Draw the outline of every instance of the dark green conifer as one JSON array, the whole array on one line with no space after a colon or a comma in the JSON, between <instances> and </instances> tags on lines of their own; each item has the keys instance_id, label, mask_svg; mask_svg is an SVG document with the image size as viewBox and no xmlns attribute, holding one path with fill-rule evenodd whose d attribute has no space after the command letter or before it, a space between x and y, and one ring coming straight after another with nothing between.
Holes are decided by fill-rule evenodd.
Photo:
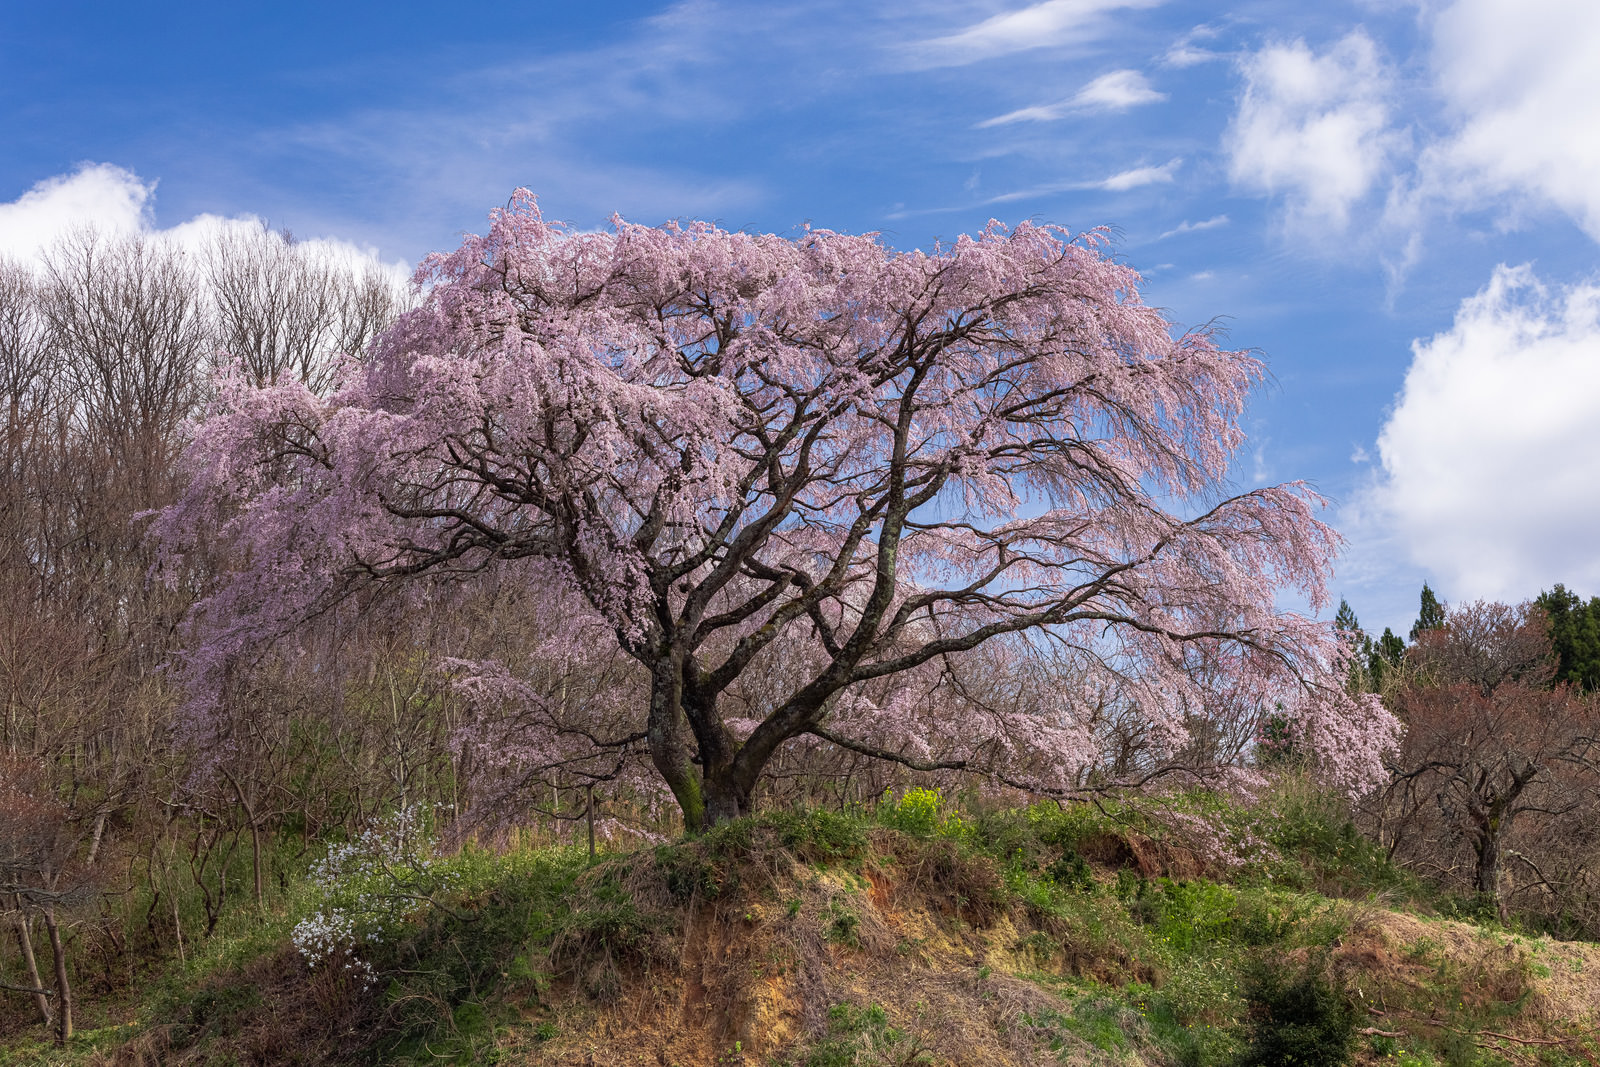
<instances>
[{"instance_id":1,"label":"dark green conifer","mask_svg":"<svg viewBox=\"0 0 1600 1067\"><path fill-rule=\"evenodd\" d=\"M1558 659L1556 682L1565 682L1587 691L1600 690L1600 597L1593 598L1587 603L1559 583L1536 598L1536 603L1545 610L1550 620L1552 643Z\"/></svg>"},{"instance_id":2,"label":"dark green conifer","mask_svg":"<svg viewBox=\"0 0 1600 1067\"><path fill-rule=\"evenodd\" d=\"M1426 631L1442 628L1445 623L1445 610L1425 581L1421 592L1419 616L1410 632L1410 640L1415 642L1420 634Z\"/></svg>"}]
</instances>

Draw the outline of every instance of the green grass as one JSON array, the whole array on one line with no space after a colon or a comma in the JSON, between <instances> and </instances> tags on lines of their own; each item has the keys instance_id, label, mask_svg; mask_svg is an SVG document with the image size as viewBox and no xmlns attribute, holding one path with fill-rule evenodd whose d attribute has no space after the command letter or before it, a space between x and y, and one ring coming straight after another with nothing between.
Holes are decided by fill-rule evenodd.
<instances>
[{"instance_id":1,"label":"green grass","mask_svg":"<svg viewBox=\"0 0 1600 1067\"><path fill-rule=\"evenodd\" d=\"M902 1067L906 1065L934 1063L934 1055L907 1033L890 1025L884 1008L876 1003L862 1006L840 1002L829 1009L826 1035L794 1058L783 1061L786 1067Z\"/></svg>"},{"instance_id":2,"label":"green grass","mask_svg":"<svg viewBox=\"0 0 1600 1067\"><path fill-rule=\"evenodd\" d=\"M860 952L870 876L914 887L958 934L981 929L991 916L1007 910L1019 928L1014 957L1060 1004L1016 1019L1063 1056L1086 1047L1111 1060L1128 1055L1193 1067L1232 1067L1256 1049L1272 997L1306 976L1271 961L1301 958L1345 932L1360 899L1427 903L1431 898L1360 837L1339 805L1291 784L1250 810L1208 793L1141 801L962 812L933 790L915 790L864 809L773 811L658 847L590 859L573 848L476 849L421 858L405 878L369 872L332 888L308 878L310 854L293 841L273 842L266 905L234 901L210 937L186 940L185 955L141 980L122 1006L144 1025L131 1031L91 1008L81 1013L83 1033L64 1054L51 1053L35 1034L0 1052L0 1064L79 1063L157 1022L169 1024L174 1044L225 1063L237 1032L262 1022L261 974L293 972L289 934L303 918L331 907L371 910L360 952L378 979L371 991L325 979L325 989L365 1020L360 1057L374 1063L491 1062L513 1034L523 1049L558 1040L574 1025L556 1012L557 994L576 990L600 1006L652 969L677 967L686 916L712 911L732 921L769 922ZM1483 976L1465 972L1426 941L1413 945L1407 963L1428 968L1426 1009L1450 1025L1369 1050L1386 1064L1425 1067L1488 1064L1480 1048L1459 1033L1504 1025L1522 1010L1522 1000L1473 996ZM823 1031L804 1037L786 1062L792 1067L922 1063L928 1052L879 1002L835 1003ZM1193 878L1144 876L1131 854L1179 855L1195 819L1231 853ZM183 929L205 919L197 889L181 893L176 877L170 902L145 886L130 894L125 923L176 904ZM1348 993L1331 978L1309 999L1334 1006ZM248 851L230 860L229 881L248 885ZM1541 1062L1561 1067L1565 1053L1549 1048Z\"/></svg>"}]
</instances>

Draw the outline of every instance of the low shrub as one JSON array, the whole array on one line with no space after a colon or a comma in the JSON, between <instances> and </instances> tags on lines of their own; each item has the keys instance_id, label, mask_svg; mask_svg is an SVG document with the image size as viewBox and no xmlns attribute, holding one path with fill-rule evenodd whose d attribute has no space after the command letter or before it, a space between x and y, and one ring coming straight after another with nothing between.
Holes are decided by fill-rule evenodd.
<instances>
[{"instance_id":1,"label":"low shrub","mask_svg":"<svg viewBox=\"0 0 1600 1067\"><path fill-rule=\"evenodd\" d=\"M944 798L938 789L913 788L908 790L896 801L891 802L887 792L877 811L877 818L883 824L915 837L928 838L936 836L961 837L972 825L958 812L946 811Z\"/></svg>"},{"instance_id":2,"label":"low shrub","mask_svg":"<svg viewBox=\"0 0 1600 1067\"><path fill-rule=\"evenodd\" d=\"M797 1063L802 1067L895 1067L935 1062L933 1056L922 1048L916 1040L903 1031L889 1025L887 1012L878 1003L862 1007L842 1002L831 1007L828 1013L827 1034L810 1048Z\"/></svg>"},{"instance_id":3,"label":"low shrub","mask_svg":"<svg viewBox=\"0 0 1600 1067\"><path fill-rule=\"evenodd\" d=\"M1351 1061L1359 1012L1349 994L1329 975L1326 956L1314 956L1302 964L1276 964L1260 960L1246 971L1246 994L1250 1002L1246 1031L1246 1046L1239 1060L1239 1067L1343 1067Z\"/></svg>"}]
</instances>

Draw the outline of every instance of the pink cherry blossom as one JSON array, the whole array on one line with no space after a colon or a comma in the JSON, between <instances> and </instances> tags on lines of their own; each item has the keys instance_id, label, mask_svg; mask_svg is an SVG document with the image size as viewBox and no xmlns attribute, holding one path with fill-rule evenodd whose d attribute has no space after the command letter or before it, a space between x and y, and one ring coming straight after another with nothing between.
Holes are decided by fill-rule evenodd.
<instances>
[{"instance_id":1,"label":"pink cherry blossom","mask_svg":"<svg viewBox=\"0 0 1600 1067\"><path fill-rule=\"evenodd\" d=\"M187 456L192 489L157 525L174 558L215 536L242 561L197 609L189 674L201 695L254 649L357 594L487 574L545 591L542 632L621 651L640 666L639 707L617 706L616 738L641 728L652 764L693 826L745 812L763 768L779 747L810 737L914 763L968 743L972 764L1056 791L1072 790L1098 756L1091 710L1109 694L1174 752L1196 716L1249 717L1282 702L1331 778L1354 790L1373 783L1399 726L1375 701L1352 702L1340 687L1342 650L1330 627L1274 606L1284 589L1320 608L1339 536L1317 517L1323 502L1301 483L1223 494L1247 398L1263 369L1250 354L1222 349L1208 330L1181 332L1139 298L1139 275L1107 255L1105 234L1001 223L932 251L891 251L875 236L809 231L795 238L725 231L706 223L579 232L543 219L531 194L520 191L483 234L424 261L416 279L427 295L328 396L229 376ZM1049 648L1071 664L1073 688L1022 693L1003 708L982 710L934 684L948 665L1006 644L1017 661ZM540 701L499 668L455 666L478 699ZM571 742L549 721L529 741L550 748Z\"/></svg>"}]
</instances>

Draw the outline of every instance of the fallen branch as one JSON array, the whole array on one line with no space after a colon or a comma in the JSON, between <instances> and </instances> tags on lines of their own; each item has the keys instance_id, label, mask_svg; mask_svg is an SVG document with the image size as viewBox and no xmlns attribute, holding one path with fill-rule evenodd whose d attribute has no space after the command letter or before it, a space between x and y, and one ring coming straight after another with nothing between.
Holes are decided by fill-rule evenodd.
<instances>
[{"instance_id":1,"label":"fallen branch","mask_svg":"<svg viewBox=\"0 0 1600 1067\"><path fill-rule=\"evenodd\" d=\"M1476 1032L1474 1036L1482 1036L1505 1040L1524 1045L1564 1046L1568 1044L1568 1040L1562 1039L1553 1040L1549 1039L1521 1038L1506 1034L1483 1030Z\"/></svg>"},{"instance_id":2,"label":"fallen branch","mask_svg":"<svg viewBox=\"0 0 1600 1067\"><path fill-rule=\"evenodd\" d=\"M12 991L37 995L51 996L55 996L55 991L50 989L14 985L9 983L0 982L0 990Z\"/></svg>"}]
</instances>

